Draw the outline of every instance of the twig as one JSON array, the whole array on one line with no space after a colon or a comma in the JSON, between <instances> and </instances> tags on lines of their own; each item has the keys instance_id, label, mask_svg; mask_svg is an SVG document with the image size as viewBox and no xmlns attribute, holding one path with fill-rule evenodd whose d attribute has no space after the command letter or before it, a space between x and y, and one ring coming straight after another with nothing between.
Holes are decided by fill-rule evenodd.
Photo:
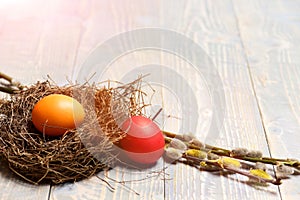
<instances>
[{"instance_id":1,"label":"twig","mask_svg":"<svg viewBox=\"0 0 300 200\"><path fill-rule=\"evenodd\" d=\"M1 78L4 79L9 82L12 83L12 79L13 81L12 77L9 76L1 72L0 73L0 80Z\"/></svg>"},{"instance_id":2,"label":"twig","mask_svg":"<svg viewBox=\"0 0 300 200\"><path fill-rule=\"evenodd\" d=\"M14 93L14 90L12 88L8 87L4 87L0 86L0 91L5 93L12 94Z\"/></svg>"},{"instance_id":3,"label":"twig","mask_svg":"<svg viewBox=\"0 0 300 200\"><path fill-rule=\"evenodd\" d=\"M234 155L231 150L221 148L205 144L202 146L191 144L187 141L183 141L187 146L190 149L196 149L201 150L219 155L220 156L226 156L243 160L253 162L260 162L262 163L275 165L282 164L293 167L299 169L300 165L300 163L298 160L290 159L283 159L264 157L252 157L245 155L242 156ZM181 135L179 135L165 131L162 132L165 136L165 140L168 145L172 139L173 138L181 138Z\"/></svg>"},{"instance_id":4,"label":"twig","mask_svg":"<svg viewBox=\"0 0 300 200\"><path fill-rule=\"evenodd\" d=\"M254 175L247 171L244 171L237 167L233 167L230 165L221 164L221 163L216 160L210 160L193 157L185 154L184 153L182 157L186 159L195 163L195 165L199 166L201 163L202 162L208 165L210 165L218 167L218 168L228 170L228 171L243 175L249 177L250 179L254 179L258 181L259 182L267 183L271 183L275 185L280 185L281 183L281 179L276 178L268 179L257 176ZM243 164L245 164L244 162Z\"/></svg>"},{"instance_id":5,"label":"twig","mask_svg":"<svg viewBox=\"0 0 300 200\"><path fill-rule=\"evenodd\" d=\"M7 83L8 82L7 84L5 83L0 82L0 91L5 93L12 94L13 94L24 88L19 82L14 82L12 77L9 76L1 72L0 73L0 79L4 79Z\"/></svg>"}]
</instances>

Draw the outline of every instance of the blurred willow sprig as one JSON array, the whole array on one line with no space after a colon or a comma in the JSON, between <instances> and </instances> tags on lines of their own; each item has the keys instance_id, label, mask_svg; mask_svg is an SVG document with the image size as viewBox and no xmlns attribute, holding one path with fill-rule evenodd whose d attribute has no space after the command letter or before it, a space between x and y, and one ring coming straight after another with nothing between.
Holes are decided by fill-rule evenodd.
<instances>
[{"instance_id":1,"label":"blurred willow sprig","mask_svg":"<svg viewBox=\"0 0 300 200\"><path fill-rule=\"evenodd\" d=\"M5 93L12 94L13 94L23 89L23 87L19 82L15 82L12 77L9 76L1 72L0 73L0 91Z\"/></svg>"},{"instance_id":2,"label":"blurred willow sprig","mask_svg":"<svg viewBox=\"0 0 300 200\"><path fill-rule=\"evenodd\" d=\"M261 151L249 150L241 148L230 150L209 145L203 143L193 136L189 135L179 135L165 131L163 131L165 136L166 146L165 150L166 152L166 156L174 161L181 161L195 167L207 170L226 170L230 172L237 173L248 177L252 180L263 183L271 183L275 185L281 184L281 179L292 175L296 175L300 174L299 168L300 166L300 161L293 159L280 159L263 157ZM275 165L276 172L273 176L267 170L272 171L266 166L269 165Z\"/></svg>"}]
</instances>

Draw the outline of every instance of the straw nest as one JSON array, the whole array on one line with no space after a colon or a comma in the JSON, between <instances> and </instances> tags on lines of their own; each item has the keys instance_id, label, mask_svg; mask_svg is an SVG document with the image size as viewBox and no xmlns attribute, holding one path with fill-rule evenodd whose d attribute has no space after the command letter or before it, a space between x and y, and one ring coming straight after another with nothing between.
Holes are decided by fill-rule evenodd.
<instances>
[{"instance_id":1,"label":"straw nest","mask_svg":"<svg viewBox=\"0 0 300 200\"><path fill-rule=\"evenodd\" d=\"M131 115L141 115L141 111L144 106L140 99L141 93L139 89L139 79L129 84L114 88L109 86L100 88L94 85L76 85L61 87L56 86L47 81L38 83L12 95L7 100L0 100L0 157L7 162L9 167L13 172L27 181L36 184L44 182L50 182L57 184L65 182L74 181L89 177L102 170L112 167L117 160L115 152L113 150L114 143L121 139L124 135L123 131L119 128L119 123L127 117ZM80 126L73 130L68 130L63 136L56 138L49 138L36 130L31 120L31 113L34 106L41 98L51 94L63 94L71 96L79 101L84 107L86 114L85 120Z\"/></svg>"}]
</instances>

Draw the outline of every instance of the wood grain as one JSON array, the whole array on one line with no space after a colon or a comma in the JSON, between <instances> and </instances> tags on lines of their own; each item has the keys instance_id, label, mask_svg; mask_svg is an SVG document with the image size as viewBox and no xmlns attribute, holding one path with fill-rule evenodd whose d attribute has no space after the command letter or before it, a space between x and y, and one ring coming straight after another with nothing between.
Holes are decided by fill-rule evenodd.
<instances>
[{"instance_id":1,"label":"wood grain","mask_svg":"<svg viewBox=\"0 0 300 200\"><path fill-rule=\"evenodd\" d=\"M50 186L48 185L39 186L33 185L23 181L18 177L12 174L13 173L8 170L8 168L7 164L0 160L0 199L7 200L7 199L20 200L33 200L31 199L40 200L46 200L48 199Z\"/></svg>"},{"instance_id":2,"label":"wood grain","mask_svg":"<svg viewBox=\"0 0 300 200\"><path fill-rule=\"evenodd\" d=\"M157 10L159 1L129 1L90 1L89 16L84 20L85 28L82 34L82 39L78 50L76 66L74 70L74 79L79 76L82 78L83 74L79 74L80 66L96 46L104 42L117 34L144 26L154 26L159 23L158 16L156 17ZM102 172L98 175L110 183L114 190L109 190L107 184L95 177L90 180L80 182L64 187L53 187L51 191L51 199L83 199L137 199L164 199L164 173L161 175L154 175L165 167L162 160L150 169L138 170L120 166L108 172L105 177ZM116 63L123 63L126 68L113 70L107 78L113 80L120 80L124 72L131 67L128 62L130 60L121 61L117 60ZM148 57L143 54L133 54L131 58L141 61L145 64L154 57L152 56ZM88 79L89 74L100 73L101 69L98 71L91 71L88 68L84 71ZM95 79L94 81L99 82L107 79ZM67 196L65 191L74 195ZM132 61L133 63L137 64L137 62Z\"/></svg>"},{"instance_id":3,"label":"wood grain","mask_svg":"<svg viewBox=\"0 0 300 200\"><path fill-rule=\"evenodd\" d=\"M299 94L300 90L299 77L300 70L299 53L300 30L299 25L300 16L299 12L300 6L300 1L282 1L278 0L270 2L256 0L246 7L245 1L234 1L240 30L248 60L249 66L253 79L253 83L257 96L271 152L273 157L283 157L300 158L299 145L299 133L300 129L299 112ZM299 183L296 176L287 181L280 188L282 199L299 199L300 195L299 190Z\"/></svg>"},{"instance_id":4,"label":"wood grain","mask_svg":"<svg viewBox=\"0 0 300 200\"><path fill-rule=\"evenodd\" d=\"M62 3L58 2L47 3L31 0L19 2L15 1L11 2L0 2L0 71L8 74L24 84L32 84L39 80L45 80L48 74L58 84L63 84L67 82L66 77L71 77L77 49L80 38L81 25L78 21L77 14L73 12L73 18L70 12L77 11L76 4ZM6 165L1 162L0 179L0 199L48 199L50 190L50 185L35 186L21 181L8 170ZM69 12L68 14L61 11L61 7L67 7Z\"/></svg>"},{"instance_id":5,"label":"wood grain","mask_svg":"<svg viewBox=\"0 0 300 200\"><path fill-rule=\"evenodd\" d=\"M242 45L231 1L192 1L186 1L183 7L172 2L172 6L180 9L176 9L176 15L170 7L171 1L164 4L162 13L165 13L165 21L171 22L165 24L166 28L174 29L183 32L188 36L192 38L199 43L213 60L217 68L222 79L225 93L225 105L227 114L224 121L224 128L214 140L206 141L212 144L229 148L244 147L251 149L258 149L262 150L264 154L268 155L268 147L265 138L261 120L256 104L247 67L246 59ZM181 165L176 165L168 169L168 173L173 174L174 180L166 183L166 199L263 199L280 199L277 187L272 186L258 190L254 187L249 186L242 177L229 175L228 177L217 174L213 175L206 172L200 172L187 166ZM200 138L202 133L196 133Z\"/></svg>"},{"instance_id":6,"label":"wood grain","mask_svg":"<svg viewBox=\"0 0 300 200\"><path fill-rule=\"evenodd\" d=\"M198 113L198 123L193 134L208 143L227 148L243 147L261 150L266 156L300 158L298 133L300 129L299 82L300 69L299 48L299 14L300 3L296 1L275 0L271 2L259 0L247 1L226 0L148 1L144 0L102 1L93 0L81 1L50 1L46 3L34 0L29 0L25 3L0 3L0 70L11 75L25 84L31 84L50 75L53 80L59 84L67 83L66 77L76 81L78 77L87 76L103 71L87 71L83 75L81 65L95 48L115 35L134 29L152 27L176 31L195 41L212 60L221 79L226 99L222 104L226 111L223 128L219 133L212 133L215 137L206 138L211 114L210 92L206 85L207 80L212 74L202 74L189 63L170 53L148 50L134 52L122 57L118 57L109 67L104 77L115 80L121 79L127 72L144 65L160 65L171 70L182 78L177 84L181 89L184 84L189 85L195 93L198 104L193 111ZM83 199L245 199L299 199L299 176L286 180L279 188L275 186L261 187L250 185L247 178L237 175L204 172L179 163L175 165L166 163L161 159L157 164L149 168L141 170L120 166L106 173L102 172L90 179L56 186L33 186L21 181L9 173L6 166L1 165L0 178L0 199ZM182 124L183 107L178 96L188 90L184 87L181 94L156 86L157 93L152 100L154 105L152 112L162 104L165 110L157 120L162 129L178 132ZM134 42L132 37L127 43Z\"/></svg>"}]
</instances>

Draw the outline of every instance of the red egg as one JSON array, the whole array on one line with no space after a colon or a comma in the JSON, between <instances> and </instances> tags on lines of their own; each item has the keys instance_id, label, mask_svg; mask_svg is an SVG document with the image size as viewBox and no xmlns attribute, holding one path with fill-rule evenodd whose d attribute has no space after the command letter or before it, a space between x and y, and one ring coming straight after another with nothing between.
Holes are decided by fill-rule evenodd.
<instances>
[{"instance_id":1,"label":"red egg","mask_svg":"<svg viewBox=\"0 0 300 200\"><path fill-rule=\"evenodd\" d=\"M133 116L127 120L123 123L122 128L127 134L120 142L120 147L124 150L126 155L132 160L138 163L145 164L149 164L154 163L163 155L164 151L164 147L165 143L163 135L160 129L151 119L141 116Z\"/></svg>"}]
</instances>

